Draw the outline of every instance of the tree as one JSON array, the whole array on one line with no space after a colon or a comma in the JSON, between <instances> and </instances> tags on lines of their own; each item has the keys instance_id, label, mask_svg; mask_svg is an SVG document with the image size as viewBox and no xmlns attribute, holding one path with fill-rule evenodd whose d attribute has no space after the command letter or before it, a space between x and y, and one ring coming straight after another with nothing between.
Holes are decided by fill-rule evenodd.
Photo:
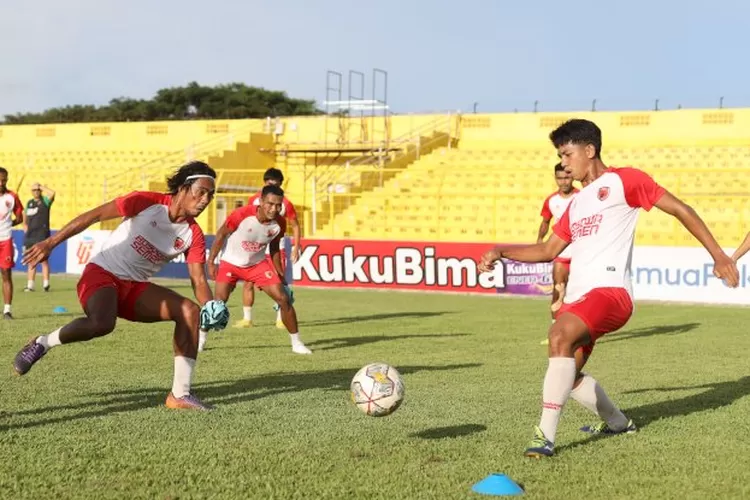
<instances>
[{"instance_id":1,"label":"tree","mask_svg":"<svg viewBox=\"0 0 750 500\"><path fill-rule=\"evenodd\" d=\"M184 87L172 87L159 90L151 100L141 100L124 97L114 98L106 106L76 105L49 109L39 113L21 113L5 116L4 124L31 124L56 123L146 121L196 119L227 119L260 118L283 116L314 115L324 113L315 107L315 100L308 100L291 98L284 92L249 86L242 83L230 83L212 87L199 85L196 81Z\"/></svg>"}]
</instances>

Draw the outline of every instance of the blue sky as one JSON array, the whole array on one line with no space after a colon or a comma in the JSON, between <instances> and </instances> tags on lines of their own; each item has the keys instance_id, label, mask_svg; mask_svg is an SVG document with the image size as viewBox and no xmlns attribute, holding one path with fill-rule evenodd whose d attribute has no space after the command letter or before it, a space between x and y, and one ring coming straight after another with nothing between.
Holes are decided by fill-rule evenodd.
<instances>
[{"instance_id":1,"label":"blue sky","mask_svg":"<svg viewBox=\"0 0 750 500\"><path fill-rule=\"evenodd\" d=\"M147 98L162 87L182 85L193 80L206 85L234 81L286 91L292 96L325 100L325 70L365 72L368 78L366 92L370 96L372 67L388 71L388 103L396 113L470 109L476 101L480 112L530 111L537 99L541 111L587 110L596 97L598 110L649 109L657 97L661 107L715 107L722 95L727 107L750 107L750 3L746 0L618 2L581 0L512 2L499 0L423 1L286 0L264 1L131 0L127 2L104 0L0 0L0 115L69 104L102 104L117 96Z\"/></svg>"}]
</instances>

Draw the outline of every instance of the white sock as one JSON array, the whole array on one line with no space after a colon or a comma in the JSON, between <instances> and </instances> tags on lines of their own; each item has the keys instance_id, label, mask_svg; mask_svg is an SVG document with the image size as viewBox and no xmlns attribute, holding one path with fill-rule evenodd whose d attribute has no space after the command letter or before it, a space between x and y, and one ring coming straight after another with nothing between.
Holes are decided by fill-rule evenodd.
<instances>
[{"instance_id":1,"label":"white sock","mask_svg":"<svg viewBox=\"0 0 750 500\"><path fill-rule=\"evenodd\" d=\"M28 280L27 283L27 288L33 290L34 288L35 283L34 280Z\"/></svg>"},{"instance_id":2,"label":"white sock","mask_svg":"<svg viewBox=\"0 0 750 500\"><path fill-rule=\"evenodd\" d=\"M280 308L278 312L277 310L277 317L276 321L278 322L282 321L281 311Z\"/></svg>"},{"instance_id":3,"label":"white sock","mask_svg":"<svg viewBox=\"0 0 750 500\"><path fill-rule=\"evenodd\" d=\"M195 363L195 359L193 359L181 356L176 356L174 359L174 376L172 389L172 393L176 398L180 398L190 394L193 370Z\"/></svg>"},{"instance_id":4,"label":"white sock","mask_svg":"<svg viewBox=\"0 0 750 500\"><path fill-rule=\"evenodd\" d=\"M299 337L299 333L290 334L291 343L294 347L295 343L297 345L303 344L303 343Z\"/></svg>"},{"instance_id":5,"label":"white sock","mask_svg":"<svg viewBox=\"0 0 750 500\"><path fill-rule=\"evenodd\" d=\"M620 431L628 426L628 418L617 408L594 378L586 374L579 385L569 394L572 398L604 420L612 430Z\"/></svg>"},{"instance_id":6,"label":"white sock","mask_svg":"<svg viewBox=\"0 0 750 500\"><path fill-rule=\"evenodd\" d=\"M48 287L50 283L49 280L43 280L43 287Z\"/></svg>"},{"instance_id":7,"label":"white sock","mask_svg":"<svg viewBox=\"0 0 750 500\"><path fill-rule=\"evenodd\" d=\"M60 334L61 328L60 328L47 335L42 335L36 339L36 343L40 344L45 347L45 352L53 347L61 345Z\"/></svg>"},{"instance_id":8,"label":"white sock","mask_svg":"<svg viewBox=\"0 0 750 500\"><path fill-rule=\"evenodd\" d=\"M10 313L11 311L11 305L9 304L5 304L3 313Z\"/></svg>"},{"instance_id":9,"label":"white sock","mask_svg":"<svg viewBox=\"0 0 750 500\"><path fill-rule=\"evenodd\" d=\"M243 320L250 321L251 321L252 317L252 306L243 306Z\"/></svg>"},{"instance_id":10,"label":"white sock","mask_svg":"<svg viewBox=\"0 0 750 500\"><path fill-rule=\"evenodd\" d=\"M199 333L199 351L202 351L205 344L207 340L207 336L208 332L200 328Z\"/></svg>"},{"instance_id":11,"label":"white sock","mask_svg":"<svg viewBox=\"0 0 750 500\"><path fill-rule=\"evenodd\" d=\"M575 378L576 372L575 359L564 357L551 357L549 361L548 369L545 376L543 387L543 407L541 419L539 426L547 439L554 442L562 410L571 392Z\"/></svg>"}]
</instances>

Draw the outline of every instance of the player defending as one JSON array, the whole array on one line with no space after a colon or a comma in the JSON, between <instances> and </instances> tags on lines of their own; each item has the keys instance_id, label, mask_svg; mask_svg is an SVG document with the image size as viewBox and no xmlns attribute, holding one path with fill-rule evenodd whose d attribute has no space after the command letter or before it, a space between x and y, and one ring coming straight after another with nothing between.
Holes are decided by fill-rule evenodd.
<instances>
[{"instance_id":1,"label":"player defending","mask_svg":"<svg viewBox=\"0 0 750 500\"><path fill-rule=\"evenodd\" d=\"M22 224L24 220L22 203L16 193L7 189L8 171L0 166L0 211L0 236L0 272L2 278L4 305L3 314L3 319L13 319L11 308L13 297L12 269L15 265L12 235L12 227Z\"/></svg>"},{"instance_id":2,"label":"player defending","mask_svg":"<svg viewBox=\"0 0 750 500\"><path fill-rule=\"evenodd\" d=\"M288 225L291 228L294 241L291 256L292 263L296 262L299 256L300 248L300 229L295 208L289 199L284 197L280 215L285 218ZM234 325L237 327L252 327L252 307L254 303L254 287L252 283L245 282L243 290L243 319L239 321ZM284 179L283 173L279 169L271 168L264 173L264 186L273 185L281 187ZM262 191L259 191L248 199L248 205L259 205ZM286 328L281 317L280 308L277 313L276 325L280 328ZM281 245L281 255L282 269L285 270L286 260L285 249Z\"/></svg>"},{"instance_id":3,"label":"player defending","mask_svg":"<svg viewBox=\"0 0 750 500\"><path fill-rule=\"evenodd\" d=\"M553 456L556 433L562 409L570 396L597 415L604 421L580 429L591 434L615 434L636 432L636 425L615 406L594 378L581 372L598 338L625 325L634 310L630 263L639 208L649 210L654 206L678 219L682 224L708 251L714 261L714 275L732 287L738 287L738 272L735 264L722 250L705 224L692 208L658 185L649 175L635 168L608 168L601 159L601 130L588 120L575 119L565 123L551 133L550 138L557 150L565 171L584 185L553 229L554 233L546 242L514 248L496 247L485 253L480 262L480 271L492 270L496 261L506 258L524 262L547 262L558 256L569 244L571 249L571 265L568 289L555 321L549 328L549 362L543 386L543 406L541 420L525 452L528 457Z\"/></svg>"},{"instance_id":4,"label":"player defending","mask_svg":"<svg viewBox=\"0 0 750 500\"><path fill-rule=\"evenodd\" d=\"M185 164L167 182L169 194L149 192L133 192L98 207L75 218L54 235L33 246L24 253L23 263L33 266L47 258L54 247L98 222L123 217L123 221L111 234L98 254L87 264L77 285L78 296L85 315L50 333L32 339L15 357L14 368L19 375L24 374L51 349L62 344L85 341L106 335L113 331L118 317L141 323L174 321L174 382L166 401L167 408L207 410L211 408L190 393L193 370L197 355L199 326L208 329L224 329L228 320L228 312L223 302L214 301L205 273L205 243L203 233L194 219L208 206L214 195L216 173L202 161ZM203 307L167 288L148 282L162 267L180 254L185 254L191 282L196 298Z\"/></svg>"},{"instance_id":5,"label":"player defending","mask_svg":"<svg viewBox=\"0 0 750 500\"><path fill-rule=\"evenodd\" d=\"M559 162L554 168L555 180L559 189L545 199L541 212L542 221L539 228L537 242L541 244L549 231L550 223L553 216L556 222L561 218L572 198L579 191L572 186L573 178L567 173ZM550 309L553 323L557 311L562 305L569 274L570 260L570 249L568 248L554 259L552 272L553 284L552 297ZM549 344L546 338L540 343L544 345Z\"/></svg>"},{"instance_id":6,"label":"player defending","mask_svg":"<svg viewBox=\"0 0 750 500\"><path fill-rule=\"evenodd\" d=\"M285 233L286 223L280 212L283 205L283 191L279 186L271 184L264 187L261 193L260 204L250 204L234 210L218 231L208 257L209 276L216 280L215 293L217 299L226 302L239 280L262 288L279 306L282 320L289 333L293 352L299 354L312 354L299 338L297 319L290 292L284 277L279 246ZM226 241L226 247L217 270L215 260ZM206 333L201 331L200 350L206 342ZM266 248L269 248L270 259L266 258Z\"/></svg>"}]
</instances>

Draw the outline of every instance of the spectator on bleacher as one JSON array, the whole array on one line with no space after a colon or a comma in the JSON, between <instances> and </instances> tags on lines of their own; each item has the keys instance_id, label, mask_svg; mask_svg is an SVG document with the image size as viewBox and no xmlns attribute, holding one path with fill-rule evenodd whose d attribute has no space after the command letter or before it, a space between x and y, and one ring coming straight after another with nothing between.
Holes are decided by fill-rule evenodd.
<instances>
[{"instance_id":1,"label":"spectator on bleacher","mask_svg":"<svg viewBox=\"0 0 750 500\"><path fill-rule=\"evenodd\" d=\"M12 227L24 222L23 206L17 194L7 189L8 171L0 166L0 272L2 276L4 305L3 314L3 319L12 319L11 307L13 296L12 267L14 267L14 247L12 237Z\"/></svg>"},{"instance_id":2,"label":"spectator on bleacher","mask_svg":"<svg viewBox=\"0 0 750 500\"><path fill-rule=\"evenodd\" d=\"M26 217L24 223L24 230L25 234L23 246L24 250L44 240L50 236L50 214L51 206L55 198L55 191L38 183L32 184L32 192L33 198L28 201L26 205ZM50 270L48 260L44 260L41 264L43 277L43 289L45 292L49 291L50 285ZM24 292L34 291L36 267L28 267L28 281Z\"/></svg>"}]
</instances>

